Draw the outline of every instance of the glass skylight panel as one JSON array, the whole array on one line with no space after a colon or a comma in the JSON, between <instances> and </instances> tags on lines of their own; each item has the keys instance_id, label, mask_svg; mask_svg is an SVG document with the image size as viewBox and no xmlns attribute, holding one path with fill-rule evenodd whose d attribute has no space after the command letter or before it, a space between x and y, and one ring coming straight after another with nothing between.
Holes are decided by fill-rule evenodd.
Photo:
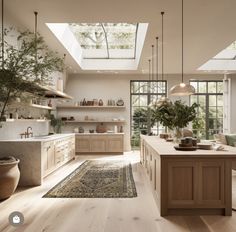
<instances>
[{"instance_id":1,"label":"glass skylight panel","mask_svg":"<svg viewBox=\"0 0 236 232\"><path fill-rule=\"evenodd\" d=\"M83 59L92 59L92 58L96 59L100 58L109 59L135 59L136 39L138 24L120 23L71 23L69 25L71 30L74 34L80 45L83 50Z\"/></svg>"},{"instance_id":2,"label":"glass skylight panel","mask_svg":"<svg viewBox=\"0 0 236 232\"><path fill-rule=\"evenodd\" d=\"M104 26L105 30L107 34L108 47L110 55L110 58L129 58L127 59L135 58L135 48L136 38L137 24L119 23L105 23Z\"/></svg>"}]
</instances>

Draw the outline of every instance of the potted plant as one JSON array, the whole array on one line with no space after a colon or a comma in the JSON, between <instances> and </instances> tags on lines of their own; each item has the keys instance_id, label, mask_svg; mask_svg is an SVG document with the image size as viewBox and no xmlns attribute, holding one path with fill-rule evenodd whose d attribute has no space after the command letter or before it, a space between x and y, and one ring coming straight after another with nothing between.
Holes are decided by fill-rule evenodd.
<instances>
[{"instance_id":1,"label":"potted plant","mask_svg":"<svg viewBox=\"0 0 236 232\"><path fill-rule=\"evenodd\" d=\"M53 128L53 133L61 133L61 128L64 124L64 122L60 119L55 117L53 113L52 115L49 110L49 119L51 123L51 125Z\"/></svg>"},{"instance_id":2,"label":"potted plant","mask_svg":"<svg viewBox=\"0 0 236 232\"><path fill-rule=\"evenodd\" d=\"M0 158L0 200L4 200L10 197L14 192L18 184L20 176L20 172L18 166L19 160L13 157L3 157L5 158Z\"/></svg>"},{"instance_id":3,"label":"potted plant","mask_svg":"<svg viewBox=\"0 0 236 232\"><path fill-rule=\"evenodd\" d=\"M180 100L178 100L174 102L175 103L171 102L167 103L158 107L158 106L152 111L154 111L155 119L170 130L175 131L175 136L178 140L182 135L182 129L188 125L189 123L195 119L197 114L196 110L198 106L198 104L194 103L190 106L189 106L185 104Z\"/></svg>"},{"instance_id":4,"label":"potted plant","mask_svg":"<svg viewBox=\"0 0 236 232\"><path fill-rule=\"evenodd\" d=\"M63 63L63 59L59 57L57 53L50 51L43 38L37 32L37 36L33 33L29 31L22 32L17 32L18 34L15 44L11 44L6 41L1 41L1 48L3 48L3 53L0 58L0 120L3 121L7 106L17 98L19 98L26 92L34 94L43 94L38 86L41 85L50 85L51 81L49 77L52 72L57 71L63 71L64 66ZM5 29L4 32L5 37L13 37L16 31L12 29Z\"/></svg>"}]
</instances>

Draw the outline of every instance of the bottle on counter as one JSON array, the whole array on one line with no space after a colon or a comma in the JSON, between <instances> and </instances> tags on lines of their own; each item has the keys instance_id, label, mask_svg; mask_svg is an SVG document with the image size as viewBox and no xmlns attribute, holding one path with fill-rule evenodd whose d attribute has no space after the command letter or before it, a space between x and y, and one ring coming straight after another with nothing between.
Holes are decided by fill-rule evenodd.
<instances>
[{"instance_id":1,"label":"bottle on counter","mask_svg":"<svg viewBox=\"0 0 236 232\"><path fill-rule=\"evenodd\" d=\"M15 114L15 119L17 119L18 121L19 116L17 108Z\"/></svg>"}]
</instances>

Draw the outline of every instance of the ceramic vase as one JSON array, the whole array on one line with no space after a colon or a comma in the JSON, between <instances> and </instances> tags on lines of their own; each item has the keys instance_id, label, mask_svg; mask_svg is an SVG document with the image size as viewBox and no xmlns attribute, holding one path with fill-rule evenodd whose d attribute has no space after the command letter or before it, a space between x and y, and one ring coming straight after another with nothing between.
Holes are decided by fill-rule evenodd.
<instances>
[{"instance_id":1,"label":"ceramic vase","mask_svg":"<svg viewBox=\"0 0 236 232\"><path fill-rule=\"evenodd\" d=\"M17 159L14 161L4 163L0 163L0 200L3 200L9 198L14 192L15 191L19 181L20 176L20 172L18 167L19 159Z\"/></svg>"}]
</instances>

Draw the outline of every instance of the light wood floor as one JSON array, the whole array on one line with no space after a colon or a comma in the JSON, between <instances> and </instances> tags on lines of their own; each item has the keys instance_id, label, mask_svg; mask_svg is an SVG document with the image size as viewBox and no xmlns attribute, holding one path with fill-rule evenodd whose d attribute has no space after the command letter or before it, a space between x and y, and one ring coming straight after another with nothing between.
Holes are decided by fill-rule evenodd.
<instances>
[{"instance_id":1,"label":"light wood floor","mask_svg":"<svg viewBox=\"0 0 236 232\"><path fill-rule=\"evenodd\" d=\"M233 217L213 216L177 216L161 217L152 196L148 181L142 166L139 163L139 154L131 152L121 156L81 156L55 172L45 179L45 183L41 186L32 188L20 189L9 199L0 204L0 232L16 231L19 232L98 232L185 232L189 231L194 232L236 232L236 212L233 212ZM62 179L76 168L86 159L96 158L103 159L129 159L133 165L133 173L138 194L138 198L122 199L53 199L41 198L45 193ZM8 215L13 211L19 211L23 213L25 217L25 221L24 225L16 229L8 224ZM234 192L234 196L236 199L236 173L232 178L235 183Z\"/></svg>"}]
</instances>

